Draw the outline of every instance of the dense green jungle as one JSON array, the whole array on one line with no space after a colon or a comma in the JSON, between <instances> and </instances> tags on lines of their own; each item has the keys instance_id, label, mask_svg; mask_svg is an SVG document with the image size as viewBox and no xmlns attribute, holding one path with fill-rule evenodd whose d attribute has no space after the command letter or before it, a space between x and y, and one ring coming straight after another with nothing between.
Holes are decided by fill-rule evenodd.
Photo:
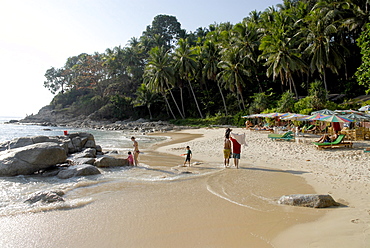
<instances>
[{"instance_id":1,"label":"dense green jungle","mask_svg":"<svg viewBox=\"0 0 370 248\"><path fill-rule=\"evenodd\" d=\"M369 16L370 4L369 0L348 0L344 1L332 0L286 0L275 6L266 7L266 11L246 13L246 17L238 23L216 23L190 31L183 29L175 16L165 15L157 15L142 33L141 37L132 37L124 47L107 48L104 53L81 54L67 58L63 68L51 68L46 71L44 86L55 96L50 104L56 114L65 113L87 117L97 120L108 120L112 121L143 118L153 120L169 120L176 124L225 124L240 125L244 122L240 117L248 114L268 112L291 112L305 114L324 108L333 109L356 109L370 103L356 99L370 92L370 31Z\"/></svg>"}]
</instances>

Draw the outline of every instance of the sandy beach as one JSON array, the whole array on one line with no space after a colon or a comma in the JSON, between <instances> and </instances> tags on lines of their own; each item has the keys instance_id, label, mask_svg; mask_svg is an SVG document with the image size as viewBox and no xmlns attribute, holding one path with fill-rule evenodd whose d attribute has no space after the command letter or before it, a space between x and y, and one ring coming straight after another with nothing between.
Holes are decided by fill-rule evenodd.
<instances>
[{"instance_id":1,"label":"sandy beach","mask_svg":"<svg viewBox=\"0 0 370 248\"><path fill-rule=\"evenodd\" d=\"M146 149L140 157L140 163L147 165L142 168L133 168L144 170L153 175L154 180L123 182L112 182L96 186L79 188L79 193L95 198L93 202L83 207L72 209L29 214L23 214L0 218L0 247L293 247L336 247L368 247L370 240L369 154L363 152L362 147L369 146L369 142L356 142L353 149L344 148L325 150L317 150L311 143L314 137L305 137L296 142L272 141L267 138L267 133L235 128L233 132L246 134L248 145L242 148L240 168L224 168L222 151L224 128L207 129L203 128L155 134L171 138L167 141ZM281 195L309 193L329 194L343 206L334 208L315 209L277 205L276 201ZM190 146L193 153L192 167L181 167L184 158L179 155L185 152L185 146Z\"/></svg>"}]
</instances>

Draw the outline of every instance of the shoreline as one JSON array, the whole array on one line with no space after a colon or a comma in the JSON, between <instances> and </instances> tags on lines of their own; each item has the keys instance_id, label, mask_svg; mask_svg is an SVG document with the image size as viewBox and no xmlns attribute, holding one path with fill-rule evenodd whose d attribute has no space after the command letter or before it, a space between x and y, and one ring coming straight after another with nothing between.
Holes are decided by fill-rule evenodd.
<instances>
[{"instance_id":1,"label":"shoreline","mask_svg":"<svg viewBox=\"0 0 370 248\"><path fill-rule=\"evenodd\" d=\"M281 232L273 241L274 247L287 247L293 243L298 247L307 247L311 246L324 247L367 247L370 242L370 201L369 197L370 173L369 156L363 152L363 148L370 145L369 141L356 141L353 149L344 149L318 150L310 143L317 138L304 137L304 143L288 142L268 142L267 133L255 132L236 127L235 132L245 132L250 145L242 150L241 166L246 163L279 170L303 171L297 175L301 177L319 194L330 194L338 202L347 207L322 209L317 210L326 214L317 220L303 224L299 223ZM215 157L222 158L221 150L216 157L210 154L203 155L202 159L214 160ZM175 146L159 149L163 152L170 152ZM218 138L214 138L202 143L214 143ZM191 133L196 133L200 130L186 130ZM223 135L223 130L220 130L219 135ZM264 140L258 143L258 139Z\"/></svg>"},{"instance_id":2,"label":"shoreline","mask_svg":"<svg viewBox=\"0 0 370 248\"><path fill-rule=\"evenodd\" d=\"M361 163L365 161L358 156L355 164L350 168L343 164L351 150L325 151L316 151L309 143L281 142L272 142L267 139L267 134L251 132L240 128L233 128L235 132L246 132L248 146L243 148L240 169L233 168L223 169L222 147L224 128L202 128L171 132L150 134L151 135L173 137L150 147L138 159L150 167L132 168L157 173L159 180L150 181L112 182L92 187L85 187L78 189L82 195L93 195L98 198L90 204L80 208L4 217L0 217L0 245L19 247L120 247L210 247L288 247L293 243L295 247L365 247L369 242L369 218L367 193L369 176L355 167L366 169ZM277 198L285 194L316 193L322 194L329 193L339 202L348 206L343 208L314 209L276 205ZM183 152L186 145L190 146L193 152L192 162L201 162L190 167L182 167L183 158L178 155ZM359 179L356 186L345 184L348 179L343 172L345 168ZM183 176L178 179L166 180L167 174ZM330 170L335 167L341 169L336 173ZM328 161L323 166L322 157ZM346 186L344 191L342 185Z\"/></svg>"}]
</instances>

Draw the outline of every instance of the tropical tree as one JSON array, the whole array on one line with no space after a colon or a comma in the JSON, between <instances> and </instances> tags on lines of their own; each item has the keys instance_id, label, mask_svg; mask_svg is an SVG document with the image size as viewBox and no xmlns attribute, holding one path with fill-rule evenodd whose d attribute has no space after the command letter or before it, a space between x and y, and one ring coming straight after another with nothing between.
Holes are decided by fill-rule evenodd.
<instances>
[{"instance_id":1,"label":"tropical tree","mask_svg":"<svg viewBox=\"0 0 370 248\"><path fill-rule=\"evenodd\" d=\"M358 82L360 85L364 85L367 89L366 92L370 94L370 24L369 22L366 26L366 30L364 30L358 40L358 44L361 49L362 59L362 63L360 67L357 70L355 74Z\"/></svg>"},{"instance_id":2,"label":"tropical tree","mask_svg":"<svg viewBox=\"0 0 370 248\"><path fill-rule=\"evenodd\" d=\"M239 106L241 110L245 110L245 106L243 94L243 88L245 85L244 81L244 77L249 76L249 71L244 68L243 61L240 57L239 49L232 47L228 49L223 49L221 52L222 56L222 60L219 62L218 67L222 70L217 74L217 79L225 83L225 87L236 93L238 100Z\"/></svg>"},{"instance_id":3,"label":"tropical tree","mask_svg":"<svg viewBox=\"0 0 370 248\"><path fill-rule=\"evenodd\" d=\"M185 40L181 38L178 42L178 46L175 51L173 58L174 58L175 67L176 71L179 75L180 79L182 79L188 82L190 88L199 113L200 117L203 118L202 112L201 111L196 97L192 86L191 80L193 80L197 69L197 61L196 63L197 54L195 49L190 47L189 43Z\"/></svg>"},{"instance_id":4,"label":"tropical tree","mask_svg":"<svg viewBox=\"0 0 370 248\"><path fill-rule=\"evenodd\" d=\"M161 93L174 119L177 117L174 114L166 96L166 92L170 93L175 104L182 118L185 118L180 110L171 90L174 80L174 71L171 65L171 58L168 51L165 50L164 47L154 47L150 52L149 60L144 72L144 81L147 85L148 89L152 91Z\"/></svg>"},{"instance_id":5,"label":"tropical tree","mask_svg":"<svg viewBox=\"0 0 370 248\"><path fill-rule=\"evenodd\" d=\"M143 32L143 37L147 37L150 40L156 40L161 44L153 44L156 46L163 46L167 50L171 49L176 44L178 39L183 36L185 31L181 29L181 24L177 20L176 16L162 15L157 15L152 22L152 25L147 26L146 31ZM150 47L151 48L154 46Z\"/></svg>"},{"instance_id":6,"label":"tropical tree","mask_svg":"<svg viewBox=\"0 0 370 248\"><path fill-rule=\"evenodd\" d=\"M134 101L135 106L144 106L147 108L149 113L150 119L151 121L153 118L151 108L151 106L159 101L158 94L153 92L154 91L149 90L146 84L142 84L137 90L136 94L137 96L135 100Z\"/></svg>"},{"instance_id":7,"label":"tropical tree","mask_svg":"<svg viewBox=\"0 0 370 248\"><path fill-rule=\"evenodd\" d=\"M333 73L338 74L338 69L344 64L344 55L346 51L345 49L334 37L338 30L333 19L333 15L329 13L322 11L318 8L314 9L305 17L306 28L303 32L307 34L304 43L305 47L304 52L309 59L310 63L310 68L312 73L317 70L321 76L326 91L328 91L327 80L327 74L326 69L329 68Z\"/></svg>"},{"instance_id":8,"label":"tropical tree","mask_svg":"<svg viewBox=\"0 0 370 248\"><path fill-rule=\"evenodd\" d=\"M55 69L57 68L52 67L46 71L45 76L47 80L45 81L44 82L44 87L48 89L52 94L56 94L60 89L61 94L63 94L65 90L66 87L69 87L70 79L68 71L63 68Z\"/></svg>"},{"instance_id":9,"label":"tropical tree","mask_svg":"<svg viewBox=\"0 0 370 248\"><path fill-rule=\"evenodd\" d=\"M224 95L221 86L222 81L221 80L217 80L217 75L219 71L218 64L220 61L220 51L217 45L213 41L209 40L207 40L203 45L201 48L201 54L200 56L203 61L204 67L203 65L202 71L203 69L203 76L212 81L216 83L220 93L222 99L225 112L226 115L228 115L228 112Z\"/></svg>"},{"instance_id":10,"label":"tropical tree","mask_svg":"<svg viewBox=\"0 0 370 248\"><path fill-rule=\"evenodd\" d=\"M280 12L274 12L274 21L268 29L266 35L261 39L261 43L259 48L262 52L259 59L267 62L263 63L267 68L266 74L269 78L272 74L274 80L279 77L282 84L285 85L289 85L290 91L295 93L295 95L298 99L298 94L294 80L294 74L298 72L302 73L306 71L306 66L301 57L301 54L298 48L299 36L293 35L293 22L289 15L285 15Z\"/></svg>"}]
</instances>

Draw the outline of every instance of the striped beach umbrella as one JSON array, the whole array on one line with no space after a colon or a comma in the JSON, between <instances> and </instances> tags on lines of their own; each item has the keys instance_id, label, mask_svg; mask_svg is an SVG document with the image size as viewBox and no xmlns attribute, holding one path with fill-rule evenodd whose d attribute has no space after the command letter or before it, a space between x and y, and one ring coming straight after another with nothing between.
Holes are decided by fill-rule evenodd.
<instances>
[{"instance_id":1,"label":"striped beach umbrella","mask_svg":"<svg viewBox=\"0 0 370 248\"><path fill-rule=\"evenodd\" d=\"M323 114L317 113L319 114L316 114L309 116L303 119L306 120L310 121L313 120L311 121L316 120L320 120L327 117L331 117L329 116L331 115Z\"/></svg>"},{"instance_id":2,"label":"striped beach umbrella","mask_svg":"<svg viewBox=\"0 0 370 248\"><path fill-rule=\"evenodd\" d=\"M354 114L356 113L350 113L352 114L342 115L343 116L350 119L361 122L369 122L370 120L370 116L364 115Z\"/></svg>"},{"instance_id":3,"label":"striped beach umbrella","mask_svg":"<svg viewBox=\"0 0 370 248\"><path fill-rule=\"evenodd\" d=\"M322 110L315 111L311 113L311 115L322 114L328 115L332 115L336 113L335 112L331 110L326 109L322 109Z\"/></svg>"},{"instance_id":4,"label":"striped beach umbrella","mask_svg":"<svg viewBox=\"0 0 370 248\"><path fill-rule=\"evenodd\" d=\"M324 118L321 118L320 121L333 122L354 122L354 120L343 116L336 115L332 115Z\"/></svg>"}]
</instances>

